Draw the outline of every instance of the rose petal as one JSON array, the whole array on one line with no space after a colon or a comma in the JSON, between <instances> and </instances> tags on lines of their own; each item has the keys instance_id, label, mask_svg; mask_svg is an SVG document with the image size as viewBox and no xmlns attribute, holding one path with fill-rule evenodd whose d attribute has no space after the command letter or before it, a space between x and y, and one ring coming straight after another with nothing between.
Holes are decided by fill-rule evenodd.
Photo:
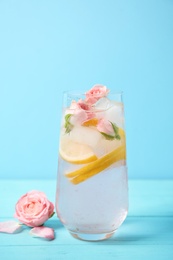
<instances>
[{"instance_id":1,"label":"rose petal","mask_svg":"<svg viewBox=\"0 0 173 260\"><path fill-rule=\"evenodd\" d=\"M17 233L22 231L22 227L18 222L14 221L6 221L4 222L0 222L0 232L9 233Z\"/></svg>"},{"instance_id":2,"label":"rose petal","mask_svg":"<svg viewBox=\"0 0 173 260\"><path fill-rule=\"evenodd\" d=\"M72 117L70 119L70 123L73 125L80 125L85 121L87 120L87 115L86 111L85 111L81 109L77 109L79 110L75 110Z\"/></svg>"},{"instance_id":3,"label":"rose petal","mask_svg":"<svg viewBox=\"0 0 173 260\"><path fill-rule=\"evenodd\" d=\"M54 230L51 228L46 227L42 226L40 227L35 227L31 229L29 233L35 237L38 237L50 240L53 240L55 238L54 235Z\"/></svg>"}]
</instances>

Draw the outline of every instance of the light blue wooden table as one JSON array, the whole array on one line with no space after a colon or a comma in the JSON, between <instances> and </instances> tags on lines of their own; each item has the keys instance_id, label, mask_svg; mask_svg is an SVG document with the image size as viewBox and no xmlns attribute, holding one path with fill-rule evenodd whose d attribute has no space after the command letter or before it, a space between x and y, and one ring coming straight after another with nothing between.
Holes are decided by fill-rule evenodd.
<instances>
[{"instance_id":1,"label":"light blue wooden table","mask_svg":"<svg viewBox=\"0 0 173 260\"><path fill-rule=\"evenodd\" d=\"M55 228L56 239L52 241L46 241L31 237L28 233L30 228L26 228L22 233L14 234L4 234L0 233L0 260L13 259L17 260L24 259L38 260L65 259L103 259L107 260L112 259L137 259L144 260L154 259L173 260L173 181L165 180L152 181L146 180L129 180L129 204L130 204L128 217L113 237L108 240L97 242L86 242L75 239L69 234L55 216L51 219L47 221L46 225ZM19 197L28 191L35 189L43 191L46 193L50 201L55 201L56 180L27 180L0 180L0 221L13 219L14 209L15 204Z\"/></svg>"}]
</instances>

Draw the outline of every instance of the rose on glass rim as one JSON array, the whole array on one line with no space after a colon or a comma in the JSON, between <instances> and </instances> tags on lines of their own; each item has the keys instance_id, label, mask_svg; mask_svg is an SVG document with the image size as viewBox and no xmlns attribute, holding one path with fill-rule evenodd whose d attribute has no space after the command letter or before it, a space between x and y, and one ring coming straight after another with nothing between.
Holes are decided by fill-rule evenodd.
<instances>
[{"instance_id":1,"label":"rose on glass rim","mask_svg":"<svg viewBox=\"0 0 173 260\"><path fill-rule=\"evenodd\" d=\"M46 221L51 217L53 216L54 212L54 207L53 203L49 201L44 193L36 190L34 190L27 193L20 198L16 204L15 209L15 213L14 217L16 218L22 223L28 226L33 227L41 226Z\"/></svg>"},{"instance_id":2,"label":"rose on glass rim","mask_svg":"<svg viewBox=\"0 0 173 260\"><path fill-rule=\"evenodd\" d=\"M85 93L86 97L86 101L87 103L92 105L96 103L100 98L107 96L107 95L109 91L106 86L105 86L98 84L96 85L94 85L89 91Z\"/></svg>"}]
</instances>

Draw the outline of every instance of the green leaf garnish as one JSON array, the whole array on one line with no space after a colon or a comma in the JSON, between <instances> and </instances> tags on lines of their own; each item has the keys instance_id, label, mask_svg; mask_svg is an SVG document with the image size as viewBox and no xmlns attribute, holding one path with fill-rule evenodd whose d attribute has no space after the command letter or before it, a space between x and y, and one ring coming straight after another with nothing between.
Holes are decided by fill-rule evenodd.
<instances>
[{"instance_id":1,"label":"green leaf garnish","mask_svg":"<svg viewBox=\"0 0 173 260\"><path fill-rule=\"evenodd\" d=\"M104 139L110 140L114 140L115 138L115 136L109 135L103 132L99 132L106 138Z\"/></svg>"},{"instance_id":2,"label":"green leaf garnish","mask_svg":"<svg viewBox=\"0 0 173 260\"><path fill-rule=\"evenodd\" d=\"M64 126L66 130L65 133L68 133L72 130L73 126L70 122L70 117L71 119L72 114L68 114L66 115L65 116L65 125Z\"/></svg>"},{"instance_id":3,"label":"green leaf garnish","mask_svg":"<svg viewBox=\"0 0 173 260\"><path fill-rule=\"evenodd\" d=\"M50 216L49 218L54 217L52 216L56 213L54 211Z\"/></svg>"},{"instance_id":4,"label":"green leaf garnish","mask_svg":"<svg viewBox=\"0 0 173 260\"><path fill-rule=\"evenodd\" d=\"M115 124L111 122L110 122L112 126L114 131L114 135L109 135L103 132L99 132L106 138L104 139L110 140L114 140L115 139L120 140L121 138L119 134L119 128L115 125L117 124Z\"/></svg>"},{"instance_id":5,"label":"green leaf garnish","mask_svg":"<svg viewBox=\"0 0 173 260\"><path fill-rule=\"evenodd\" d=\"M116 124L115 124L111 122L110 122L113 128L115 135L115 139L120 140L121 138L119 134L119 129Z\"/></svg>"}]
</instances>

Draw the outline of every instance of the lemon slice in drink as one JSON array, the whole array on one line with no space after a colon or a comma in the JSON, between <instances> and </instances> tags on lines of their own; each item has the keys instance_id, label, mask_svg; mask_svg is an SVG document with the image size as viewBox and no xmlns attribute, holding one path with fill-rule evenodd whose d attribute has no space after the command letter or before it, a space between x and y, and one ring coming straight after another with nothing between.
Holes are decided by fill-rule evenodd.
<instances>
[{"instance_id":1,"label":"lemon slice in drink","mask_svg":"<svg viewBox=\"0 0 173 260\"><path fill-rule=\"evenodd\" d=\"M97 126L98 122L98 119L97 118L93 118L89 120L84 122L82 125L85 126Z\"/></svg>"},{"instance_id":2,"label":"lemon slice in drink","mask_svg":"<svg viewBox=\"0 0 173 260\"><path fill-rule=\"evenodd\" d=\"M85 145L75 142L66 136L62 136L60 142L60 147L59 151L60 155L65 161L75 164L83 164L92 162L98 159L89 146Z\"/></svg>"}]
</instances>

